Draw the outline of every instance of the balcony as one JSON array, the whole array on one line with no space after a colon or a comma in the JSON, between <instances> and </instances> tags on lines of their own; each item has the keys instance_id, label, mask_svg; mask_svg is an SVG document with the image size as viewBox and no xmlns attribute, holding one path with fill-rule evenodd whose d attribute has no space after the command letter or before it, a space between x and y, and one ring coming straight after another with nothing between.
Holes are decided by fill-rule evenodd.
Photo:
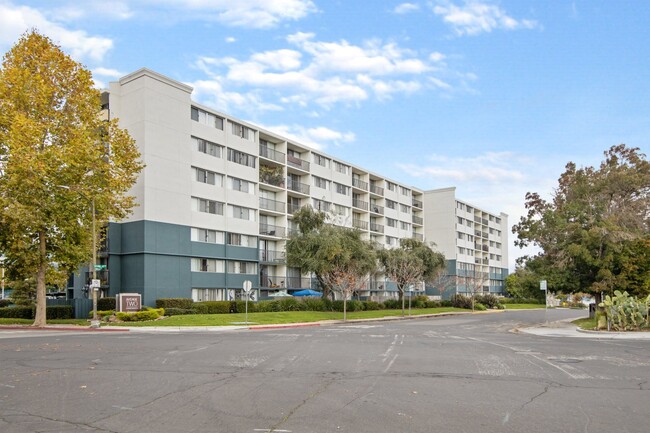
<instances>
[{"instance_id":1,"label":"balcony","mask_svg":"<svg viewBox=\"0 0 650 433\"><path fill-rule=\"evenodd\" d=\"M287 189L291 190L292 191L298 192L302 194L309 195L310 191L310 185L295 181L290 178L287 178Z\"/></svg>"},{"instance_id":2,"label":"balcony","mask_svg":"<svg viewBox=\"0 0 650 433\"><path fill-rule=\"evenodd\" d=\"M412 217L412 221L414 224L423 225L423 218L413 215Z\"/></svg>"},{"instance_id":3,"label":"balcony","mask_svg":"<svg viewBox=\"0 0 650 433\"><path fill-rule=\"evenodd\" d=\"M268 159L281 163L284 163L285 159L285 154L274 150L260 144L259 149L259 156Z\"/></svg>"},{"instance_id":4,"label":"balcony","mask_svg":"<svg viewBox=\"0 0 650 433\"><path fill-rule=\"evenodd\" d=\"M370 226L370 230L374 232L383 233L384 233L384 226L376 223L372 223L371 221Z\"/></svg>"},{"instance_id":5,"label":"balcony","mask_svg":"<svg viewBox=\"0 0 650 433\"><path fill-rule=\"evenodd\" d=\"M358 189L360 189L366 191L368 190L368 183L357 178L353 178L352 181L352 186Z\"/></svg>"},{"instance_id":6,"label":"balcony","mask_svg":"<svg viewBox=\"0 0 650 433\"><path fill-rule=\"evenodd\" d=\"M283 202L266 198L260 197L259 201L259 205L260 209L269 210L275 212L284 213L285 209L285 202Z\"/></svg>"},{"instance_id":7,"label":"balcony","mask_svg":"<svg viewBox=\"0 0 650 433\"><path fill-rule=\"evenodd\" d=\"M285 251L267 250L259 250L259 261L265 263L283 263L285 259Z\"/></svg>"},{"instance_id":8,"label":"balcony","mask_svg":"<svg viewBox=\"0 0 650 433\"><path fill-rule=\"evenodd\" d=\"M296 212L301 208L301 204L289 203L287 205L287 213L291 214L292 215Z\"/></svg>"},{"instance_id":9,"label":"balcony","mask_svg":"<svg viewBox=\"0 0 650 433\"><path fill-rule=\"evenodd\" d=\"M382 196L384 195L384 188L377 186L371 183L369 187L369 191L374 194Z\"/></svg>"},{"instance_id":10,"label":"balcony","mask_svg":"<svg viewBox=\"0 0 650 433\"><path fill-rule=\"evenodd\" d=\"M352 227L362 230L367 230L369 222L358 219L353 219L352 225L354 226Z\"/></svg>"},{"instance_id":11,"label":"balcony","mask_svg":"<svg viewBox=\"0 0 650 433\"><path fill-rule=\"evenodd\" d=\"M413 200L412 205L417 208L422 209L423 207L423 203L421 201L414 199Z\"/></svg>"},{"instance_id":12,"label":"balcony","mask_svg":"<svg viewBox=\"0 0 650 433\"><path fill-rule=\"evenodd\" d=\"M424 240L424 238L423 234L413 232L412 234L412 238L415 239L422 241Z\"/></svg>"},{"instance_id":13,"label":"balcony","mask_svg":"<svg viewBox=\"0 0 650 433\"><path fill-rule=\"evenodd\" d=\"M259 179L261 183L278 187L283 188L284 186L284 176L282 167L271 167L264 165L260 165Z\"/></svg>"},{"instance_id":14,"label":"balcony","mask_svg":"<svg viewBox=\"0 0 650 433\"><path fill-rule=\"evenodd\" d=\"M291 289L311 289L311 279L306 277L286 277L286 288Z\"/></svg>"},{"instance_id":15,"label":"balcony","mask_svg":"<svg viewBox=\"0 0 650 433\"><path fill-rule=\"evenodd\" d=\"M286 228L269 224L260 223L259 228L259 235L269 236L280 237L285 237Z\"/></svg>"},{"instance_id":16,"label":"balcony","mask_svg":"<svg viewBox=\"0 0 650 433\"><path fill-rule=\"evenodd\" d=\"M310 165L310 163L297 157L291 155L287 155L287 165L304 171L309 171Z\"/></svg>"},{"instance_id":17,"label":"balcony","mask_svg":"<svg viewBox=\"0 0 650 433\"><path fill-rule=\"evenodd\" d=\"M384 213L384 207L376 204L372 204L371 202L370 208L371 212L375 212L374 213L383 215Z\"/></svg>"},{"instance_id":18,"label":"balcony","mask_svg":"<svg viewBox=\"0 0 650 433\"><path fill-rule=\"evenodd\" d=\"M276 289L280 288L284 288L284 282L285 276L279 276L267 275L265 274L260 276L260 287L266 289L271 288Z\"/></svg>"},{"instance_id":19,"label":"balcony","mask_svg":"<svg viewBox=\"0 0 650 433\"><path fill-rule=\"evenodd\" d=\"M358 209L368 210L368 202L363 201L358 199L354 199L353 197L353 207L360 208Z\"/></svg>"}]
</instances>

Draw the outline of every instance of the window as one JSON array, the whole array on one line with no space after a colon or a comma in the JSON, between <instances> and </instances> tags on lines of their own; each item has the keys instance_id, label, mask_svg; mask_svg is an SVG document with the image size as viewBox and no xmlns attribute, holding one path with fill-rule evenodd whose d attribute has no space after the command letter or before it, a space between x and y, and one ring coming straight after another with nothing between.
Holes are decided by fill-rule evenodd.
<instances>
[{"instance_id":1,"label":"window","mask_svg":"<svg viewBox=\"0 0 650 433\"><path fill-rule=\"evenodd\" d=\"M242 165L250 167L255 168L256 164L256 159L254 156L229 148L228 149L228 161L234 162Z\"/></svg>"},{"instance_id":2,"label":"window","mask_svg":"<svg viewBox=\"0 0 650 433\"><path fill-rule=\"evenodd\" d=\"M318 165L328 168L330 167L330 159L315 153L313 155L313 162Z\"/></svg>"},{"instance_id":3,"label":"window","mask_svg":"<svg viewBox=\"0 0 650 433\"><path fill-rule=\"evenodd\" d=\"M389 199L385 199L386 207L387 207L391 209L395 209L397 204L398 203L394 201Z\"/></svg>"},{"instance_id":4,"label":"window","mask_svg":"<svg viewBox=\"0 0 650 433\"><path fill-rule=\"evenodd\" d=\"M232 205L227 205L230 209L229 213L233 218L251 221L255 221L255 211L256 210L240 206Z\"/></svg>"},{"instance_id":5,"label":"window","mask_svg":"<svg viewBox=\"0 0 650 433\"><path fill-rule=\"evenodd\" d=\"M334 206L334 213L337 215L348 216L349 214L349 208L345 206L336 204Z\"/></svg>"},{"instance_id":6,"label":"window","mask_svg":"<svg viewBox=\"0 0 650 433\"><path fill-rule=\"evenodd\" d=\"M194 179L199 182L218 186L222 186L223 182L223 175L207 170L195 167L192 167L194 174Z\"/></svg>"},{"instance_id":7,"label":"window","mask_svg":"<svg viewBox=\"0 0 650 433\"><path fill-rule=\"evenodd\" d=\"M195 137L191 137L192 142L193 144L193 148L200 152L219 158L223 157L222 156L223 146Z\"/></svg>"},{"instance_id":8,"label":"window","mask_svg":"<svg viewBox=\"0 0 650 433\"><path fill-rule=\"evenodd\" d=\"M193 206L193 210L201 212L219 215L223 215L223 203L211 200L200 198L192 197Z\"/></svg>"},{"instance_id":9,"label":"window","mask_svg":"<svg viewBox=\"0 0 650 433\"><path fill-rule=\"evenodd\" d=\"M314 186L320 188L324 189L329 190L329 183L330 181L323 178L317 176L313 176L313 178Z\"/></svg>"},{"instance_id":10,"label":"window","mask_svg":"<svg viewBox=\"0 0 650 433\"><path fill-rule=\"evenodd\" d=\"M496 216L495 221L497 224L501 224L501 218L497 217Z\"/></svg>"},{"instance_id":11,"label":"window","mask_svg":"<svg viewBox=\"0 0 650 433\"><path fill-rule=\"evenodd\" d=\"M387 216L386 221L387 226L392 227L397 227L397 220L392 218L388 218Z\"/></svg>"},{"instance_id":12,"label":"window","mask_svg":"<svg viewBox=\"0 0 650 433\"><path fill-rule=\"evenodd\" d=\"M468 212L473 212L473 208L470 206L466 206L467 213Z\"/></svg>"},{"instance_id":13,"label":"window","mask_svg":"<svg viewBox=\"0 0 650 433\"><path fill-rule=\"evenodd\" d=\"M228 185L230 189L243 192L248 193L254 194L254 184L248 181L241 179L233 177L228 177Z\"/></svg>"},{"instance_id":14,"label":"window","mask_svg":"<svg viewBox=\"0 0 650 433\"><path fill-rule=\"evenodd\" d=\"M191 258L191 272L201 272L224 273L224 264L223 260L212 259L200 258Z\"/></svg>"},{"instance_id":15,"label":"window","mask_svg":"<svg viewBox=\"0 0 650 433\"><path fill-rule=\"evenodd\" d=\"M222 232L208 229L196 228L191 228L191 240L198 242L215 243L224 244L224 233Z\"/></svg>"},{"instance_id":16,"label":"window","mask_svg":"<svg viewBox=\"0 0 650 433\"><path fill-rule=\"evenodd\" d=\"M232 130L232 134L243 139L250 140L254 140L254 131L251 129L247 127L237 123L231 122Z\"/></svg>"},{"instance_id":17,"label":"window","mask_svg":"<svg viewBox=\"0 0 650 433\"><path fill-rule=\"evenodd\" d=\"M457 202L457 207L458 209L463 210L465 209L465 205L463 203Z\"/></svg>"},{"instance_id":18,"label":"window","mask_svg":"<svg viewBox=\"0 0 650 433\"><path fill-rule=\"evenodd\" d=\"M227 261L227 273L246 274L257 274L257 268L256 263L252 262L238 261Z\"/></svg>"},{"instance_id":19,"label":"window","mask_svg":"<svg viewBox=\"0 0 650 433\"><path fill-rule=\"evenodd\" d=\"M402 213L411 213L411 210L409 206L408 205L400 204L400 209Z\"/></svg>"},{"instance_id":20,"label":"window","mask_svg":"<svg viewBox=\"0 0 650 433\"><path fill-rule=\"evenodd\" d=\"M458 239L463 240L465 239L465 234L460 232L457 232L457 235Z\"/></svg>"},{"instance_id":21,"label":"window","mask_svg":"<svg viewBox=\"0 0 650 433\"><path fill-rule=\"evenodd\" d=\"M496 244L496 248L501 249L502 245L501 243L497 242Z\"/></svg>"},{"instance_id":22,"label":"window","mask_svg":"<svg viewBox=\"0 0 650 433\"><path fill-rule=\"evenodd\" d=\"M337 161L334 161L334 166L336 171L340 173L347 174L349 173L349 166L343 164Z\"/></svg>"},{"instance_id":23,"label":"window","mask_svg":"<svg viewBox=\"0 0 650 433\"><path fill-rule=\"evenodd\" d=\"M398 244L398 240L396 237L386 236L386 244L390 246L395 246Z\"/></svg>"},{"instance_id":24,"label":"window","mask_svg":"<svg viewBox=\"0 0 650 433\"><path fill-rule=\"evenodd\" d=\"M318 210L322 212L329 212L331 204L325 201L316 199L312 199L313 201L313 207Z\"/></svg>"},{"instance_id":25,"label":"window","mask_svg":"<svg viewBox=\"0 0 650 433\"><path fill-rule=\"evenodd\" d=\"M349 195L349 192L350 190L348 186L335 182L334 183L336 188L336 192L339 194L345 195Z\"/></svg>"},{"instance_id":26,"label":"window","mask_svg":"<svg viewBox=\"0 0 650 433\"><path fill-rule=\"evenodd\" d=\"M235 233L227 233L226 240L228 245L250 247L257 248L257 237L255 236L246 235Z\"/></svg>"},{"instance_id":27,"label":"window","mask_svg":"<svg viewBox=\"0 0 650 433\"><path fill-rule=\"evenodd\" d=\"M401 229L404 230L410 230L410 223L405 222L401 221Z\"/></svg>"},{"instance_id":28,"label":"window","mask_svg":"<svg viewBox=\"0 0 650 433\"><path fill-rule=\"evenodd\" d=\"M395 183L388 181L386 181L386 183L388 190L392 191L396 191L396 189L397 185Z\"/></svg>"},{"instance_id":29,"label":"window","mask_svg":"<svg viewBox=\"0 0 650 433\"><path fill-rule=\"evenodd\" d=\"M466 254L466 249L463 247L458 247L458 253L461 254Z\"/></svg>"},{"instance_id":30,"label":"window","mask_svg":"<svg viewBox=\"0 0 650 433\"><path fill-rule=\"evenodd\" d=\"M459 225L463 225L464 223L464 218L460 217L457 217L457 220Z\"/></svg>"},{"instance_id":31,"label":"window","mask_svg":"<svg viewBox=\"0 0 650 433\"><path fill-rule=\"evenodd\" d=\"M228 300L227 293L226 289L210 288L192 288L192 298L194 302L213 301L223 301Z\"/></svg>"},{"instance_id":32,"label":"window","mask_svg":"<svg viewBox=\"0 0 650 433\"><path fill-rule=\"evenodd\" d=\"M410 196L411 194L411 190L407 188L400 186L400 194L407 196Z\"/></svg>"},{"instance_id":33,"label":"window","mask_svg":"<svg viewBox=\"0 0 650 433\"><path fill-rule=\"evenodd\" d=\"M223 130L223 118L221 118L196 107L191 107L191 119L205 125L217 128L218 129Z\"/></svg>"}]
</instances>

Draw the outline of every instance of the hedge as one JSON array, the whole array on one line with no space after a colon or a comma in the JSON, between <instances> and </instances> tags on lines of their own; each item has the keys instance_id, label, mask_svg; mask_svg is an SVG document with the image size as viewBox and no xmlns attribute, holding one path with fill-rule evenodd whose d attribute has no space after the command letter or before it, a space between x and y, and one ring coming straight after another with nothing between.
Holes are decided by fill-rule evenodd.
<instances>
[{"instance_id":1,"label":"hedge","mask_svg":"<svg viewBox=\"0 0 650 433\"><path fill-rule=\"evenodd\" d=\"M182 309L192 309L194 303L191 298L161 298L156 300L156 308L163 308L167 309L171 308Z\"/></svg>"},{"instance_id":2,"label":"hedge","mask_svg":"<svg viewBox=\"0 0 650 433\"><path fill-rule=\"evenodd\" d=\"M165 308L165 314L166 316L185 315L196 314L196 311L193 309L188 309L176 308L170 307L172 308Z\"/></svg>"},{"instance_id":3,"label":"hedge","mask_svg":"<svg viewBox=\"0 0 650 433\"><path fill-rule=\"evenodd\" d=\"M116 308L116 298L114 297L107 297L105 298L101 298L97 300L97 309L100 310L104 311L111 310L115 310Z\"/></svg>"},{"instance_id":4,"label":"hedge","mask_svg":"<svg viewBox=\"0 0 650 433\"><path fill-rule=\"evenodd\" d=\"M8 307L12 302L8 299L0 299L0 308Z\"/></svg>"},{"instance_id":5,"label":"hedge","mask_svg":"<svg viewBox=\"0 0 650 433\"><path fill-rule=\"evenodd\" d=\"M232 305L231 301L206 301L194 303L192 309L196 311L197 314L226 314L234 312L235 306L236 305Z\"/></svg>"},{"instance_id":6,"label":"hedge","mask_svg":"<svg viewBox=\"0 0 650 433\"><path fill-rule=\"evenodd\" d=\"M116 313L116 317L120 320L125 322L134 321L148 321L155 320L164 315L165 313L164 309L161 308L157 309L149 309L132 313L120 312Z\"/></svg>"},{"instance_id":7,"label":"hedge","mask_svg":"<svg viewBox=\"0 0 650 433\"><path fill-rule=\"evenodd\" d=\"M4 307L0 308L0 318L34 319L35 307L27 306L17 306L15 307ZM66 305L59 305L55 306L50 306L46 307L46 320L63 319L69 319L73 318L73 310L72 306Z\"/></svg>"}]
</instances>

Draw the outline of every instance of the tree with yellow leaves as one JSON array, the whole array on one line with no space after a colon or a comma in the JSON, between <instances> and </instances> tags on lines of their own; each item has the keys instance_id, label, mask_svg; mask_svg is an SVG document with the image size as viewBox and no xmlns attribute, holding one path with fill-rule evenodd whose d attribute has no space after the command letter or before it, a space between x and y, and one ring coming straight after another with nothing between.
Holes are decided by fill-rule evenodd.
<instances>
[{"instance_id":1,"label":"tree with yellow leaves","mask_svg":"<svg viewBox=\"0 0 650 433\"><path fill-rule=\"evenodd\" d=\"M118 220L126 216L134 205L134 198L127 194L143 167L135 142L126 132L118 127L116 119L108 121L100 119L100 92L94 88L91 73L67 55L47 37L34 30L23 35L16 44L4 57L0 74L0 251L5 257L5 267L15 277L36 279L36 309L34 327L46 324L46 280L54 273L63 274L75 271L91 257L93 241L93 221L99 226L111 219Z\"/></svg>"}]
</instances>

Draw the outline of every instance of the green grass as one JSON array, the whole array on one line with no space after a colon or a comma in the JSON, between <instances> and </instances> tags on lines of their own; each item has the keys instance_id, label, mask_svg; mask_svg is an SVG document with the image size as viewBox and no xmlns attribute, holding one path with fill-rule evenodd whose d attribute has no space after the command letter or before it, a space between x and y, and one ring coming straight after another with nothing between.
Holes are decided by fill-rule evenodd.
<instances>
[{"instance_id":1,"label":"green grass","mask_svg":"<svg viewBox=\"0 0 650 433\"><path fill-rule=\"evenodd\" d=\"M542 304L504 304L506 310L512 310L531 309L535 309L544 308L546 307Z\"/></svg>"},{"instance_id":2,"label":"green grass","mask_svg":"<svg viewBox=\"0 0 650 433\"><path fill-rule=\"evenodd\" d=\"M184 315L174 316L160 320L145 322L128 322L112 325L116 326L199 326L224 326L245 322L245 314L240 314ZM305 323L329 320L343 320L343 312L327 312L299 311L297 312L282 312L248 313L248 322L252 324L276 324ZM372 311L349 312L346 319L366 319L401 316L401 310L378 310ZM411 309L412 316L450 312L467 312L468 310L448 307L450 308ZM408 317L408 308L405 313Z\"/></svg>"},{"instance_id":3,"label":"green grass","mask_svg":"<svg viewBox=\"0 0 650 433\"><path fill-rule=\"evenodd\" d=\"M588 330L592 330L596 329L597 325L597 319L595 318L581 318L583 319L578 319L571 322L582 329Z\"/></svg>"}]
</instances>

